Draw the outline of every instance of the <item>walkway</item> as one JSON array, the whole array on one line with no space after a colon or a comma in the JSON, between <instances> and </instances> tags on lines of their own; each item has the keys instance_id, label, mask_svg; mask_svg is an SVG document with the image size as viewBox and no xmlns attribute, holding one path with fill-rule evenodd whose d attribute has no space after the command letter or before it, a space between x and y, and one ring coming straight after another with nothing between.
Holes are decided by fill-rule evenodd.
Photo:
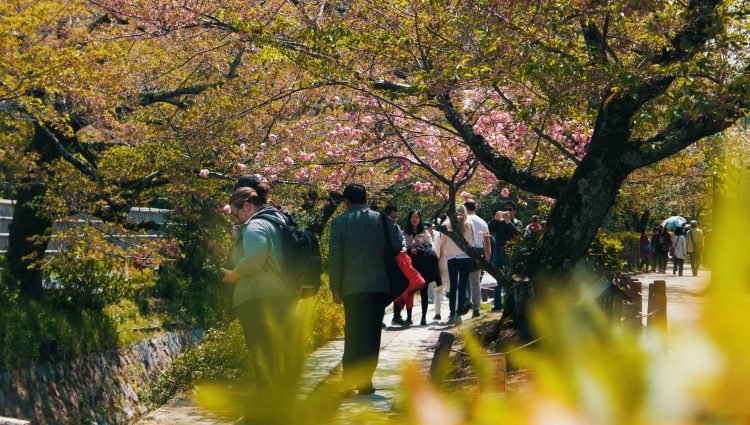
<instances>
[{"instance_id":1,"label":"walkway","mask_svg":"<svg viewBox=\"0 0 750 425\"><path fill-rule=\"evenodd\" d=\"M440 331L445 330L446 326L431 321L428 326L413 326L406 329L389 327L383 331L379 364L373 379L373 385L378 390L375 394L367 396L355 395L341 403L336 421L341 424L356 423L355 417L363 412L384 413L390 412L400 387L403 365L408 361L416 361L427 372L434 348ZM230 425L234 423L212 417L204 412L187 396L177 396L161 407L142 418L136 425L166 424L171 425ZM311 355L306 362L301 390L302 395L310 394L320 384L339 371L343 349L343 338L330 342ZM418 318L421 311L419 303L415 301L414 316ZM434 316L433 305L429 304L428 320ZM390 323L390 311L386 322ZM442 306L446 311L448 306ZM331 379L341 379L337 376Z\"/></svg>"},{"instance_id":2,"label":"walkway","mask_svg":"<svg viewBox=\"0 0 750 425\"><path fill-rule=\"evenodd\" d=\"M648 312L648 296L649 284L657 280L665 280L667 293L667 317L668 325L678 325L688 327L697 323L699 319L703 305L702 293L710 282L711 273L704 269L700 269L697 277L693 277L689 264L685 264L682 277L673 275L670 262L666 273L651 273L641 274L636 276L643 284L643 305L642 312ZM644 326L647 321L644 317Z\"/></svg>"}]
</instances>

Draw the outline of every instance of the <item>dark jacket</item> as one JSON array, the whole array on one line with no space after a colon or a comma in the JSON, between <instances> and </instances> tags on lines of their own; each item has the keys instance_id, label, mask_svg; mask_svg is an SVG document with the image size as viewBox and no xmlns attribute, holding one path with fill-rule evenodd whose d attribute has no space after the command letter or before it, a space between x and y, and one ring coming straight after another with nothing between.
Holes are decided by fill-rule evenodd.
<instances>
[{"instance_id":1,"label":"dark jacket","mask_svg":"<svg viewBox=\"0 0 750 425\"><path fill-rule=\"evenodd\" d=\"M493 219L488 225L489 232L494 237L496 249L503 249L507 242L518 236L520 233L516 227L511 223L506 223L505 221Z\"/></svg>"},{"instance_id":2,"label":"dark jacket","mask_svg":"<svg viewBox=\"0 0 750 425\"><path fill-rule=\"evenodd\" d=\"M440 282L439 260L437 255L430 243L425 243L412 246L417 249L417 254L414 255L408 250L414 268L420 273L425 280L425 282Z\"/></svg>"},{"instance_id":3,"label":"dark jacket","mask_svg":"<svg viewBox=\"0 0 750 425\"><path fill-rule=\"evenodd\" d=\"M349 210L338 216L331 222L330 233L329 266L330 287L332 291L338 293L341 297L359 293L390 293L390 286L385 264L385 252L386 236L384 232L380 213L371 210L365 205L355 205ZM388 219L388 227L393 248L397 254L405 248L404 240L401 231Z\"/></svg>"}]
</instances>

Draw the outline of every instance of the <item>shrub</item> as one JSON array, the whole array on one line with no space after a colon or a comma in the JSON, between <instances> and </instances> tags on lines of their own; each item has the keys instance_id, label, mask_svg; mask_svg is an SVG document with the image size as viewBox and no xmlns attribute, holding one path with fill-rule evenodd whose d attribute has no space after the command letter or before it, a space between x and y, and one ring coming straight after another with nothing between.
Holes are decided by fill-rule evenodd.
<instances>
[{"instance_id":1,"label":"shrub","mask_svg":"<svg viewBox=\"0 0 750 425\"><path fill-rule=\"evenodd\" d=\"M179 392L190 390L194 384L203 381L239 381L252 378L248 354L245 349L245 344L239 323L235 321L227 325L221 325L207 332L202 344L179 357L148 391L143 395L149 404L153 406L162 404ZM300 302L300 307L306 329L306 350L309 352L342 335L344 321L343 308L334 302L327 284L327 275L323 275L323 287L315 296Z\"/></svg>"},{"instance_id":2,"label":"shrub","mask_svg":"<svg viewBox=\"0 0 750 425\"><path fill-rule=\"evenodd\" d=\"M175 360L150 389L141 392L140 396L151 408L163 404L177 393L190 390L195 383L203 381L240 381L252 378L252 369L249 362L249 355L245 349L245 344L241 329L236 321L227 326L217 327L206 332L202 343L198 346L190 349Z\"/></svg>"},{"instance_id":3,"label":"shrub","mask_svg":"<svg viewBox=\"0 0 750 425\"><path fill-rule=\"evenodd\" d=\"M622 273L627 263L623 257L623 245L619 239L608 235L600 231L592 242L589 248L587 257L585 261L590 267L595 277L610 279Z\"/></svg>"},{"instance_id":4,"label":"shrub","mask_svg":"<svg viewBox=\"0 0 750 425\"><path fill-rule=\"evenodd\" d=\"M596 277L605 278L611 278L623 272L627 264L623 244L619 238L600 231L590 245L587 256L583 262L588 266ZM527 267L532 257L536 242L535 237L520 237L509 242L505 247L510 259L511 267L509 271L512 274L522 274ZM620 237L627 234L628 238L632 232L621 232ZM632 242L632 238L626 239L629 247Z\"/></svg>"},{"instance_id":5,"label":"shrub","mask_svg":"<svg viewBox=\"0 0 750 425\"><path fill-rule=\"evenodd\" d=\"M47 262L44 268L44 276L49 285L47 292L49 298L66 307L83 307L99 309L125 298L134 300L143 296L148 289L154 285L156 277L155 270L147 266L141 266L133 260L138 256L111 243L99 230L83 227L75 229L76 234L66 239L64 248Z\"/></svg>"},{"instance_id":6,"label":"shrub","mask_svg":"<svg viewBox=\"0 0 750 425\"><path fill-rule=\"evenodd\" d=\"M640 233L632 231L624 231L620 232L611 233L610 237L618 240L623 246L621 256L626 263L625 268L627 270L637 270L640 262Z\"/></svg>"},{"instance_id":7,"label":"shrub","mask_svg":"<svg viewBox=\"0 0 750 425\"><path fill-rule=\"evenodd\" d=\"M310 351L314 350L331 340L339 337L343 334L344 314L342 306L334 302L328 285L328 274L323 274L323 284L316 296L312 297L301 302L301 307L305 315L307 326L307 349Z\"/></svg>"},{"instance_id":8,"label":"shrub","mask_svg":"<svg viewBox=\"0 0 750 425\"><path fill-rule=\"evenodd\" d=\"M78 310L60 309L57 305L44 301L35 301L18 298L4 303L0 309L0 370L8 370L27 366L44 361L55 361L73 358L92 352L116 348L119 344L117 326L113 319L103 311L82 309Z\"/></svg>"}]
</instances>

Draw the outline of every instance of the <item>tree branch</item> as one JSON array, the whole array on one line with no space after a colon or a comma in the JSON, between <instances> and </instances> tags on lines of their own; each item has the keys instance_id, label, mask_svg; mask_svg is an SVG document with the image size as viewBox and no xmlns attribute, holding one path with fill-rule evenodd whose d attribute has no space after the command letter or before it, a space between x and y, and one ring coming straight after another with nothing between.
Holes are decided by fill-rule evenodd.
<instances>
[{"instance_id":1,"label":"tree branch","mask_svg":"<svg viewBox=\"0 0 750 425\"><path fill-rule=\"evenodd\" d=\"M581 160L568 150L561 144L559 142L543 132L543 130L533 125L529 126L534 133L554 146L569 159L576 164L580 164ZM514 112L518 112L519 109L512 100L505 95L500 89L497 83L493 83L492 85L497 94L501 97L508 107Z\"/></svg>"},{"instance_id":2,"label":"tree branch","mask_svg":"<svg viewBox=\"0 0 750 425\"><path fill-rule=\"evenodd\" d=\"M732 126L742 115L739 107L735 107L733 103L724 103L723 107L718 105L710 112L694 117L680 118L675 120L657 134L647 139L635 141L624 157L624 161L631 171L657 162L675 154L705 137L718 133Z\"/></svg>"},{"instance_id":3,"label":"tree branch","mask_svg":"<svg viewBox=\"0 0 750 425\"><path fill-rule=\"evenodd\" d=\"M466 145L470 148L482 165L499 179L505 181L531 193L550 197L557 198L568 182L568 178L542 178L516 168L510 159L500 154L488 144L483 137L475 133L472 127L455 107L447 93L438 97L439 108L444 114L447 120L458 132Z\"/></svg>"},{"instance_id":4,"label":"tree branch","mask_svg":"<svg viewBox=\"0 0 750 425\"><path fill-rule=\"evenodd\" d=\"M95 181L100 181L101 179L94 169L86 163L82 161L65 148L65 147L54 132L48 128L46 124L37 123L37 126L48 136L47 139L55 152L58 155L64 159L78 170Z\"/></svg>"},{"instance_id":5,"label":"tree branch","mask_svg":"<svg viewBox=\"0 0 750 425\"><path fill-rule=\"evenodd\" d=\"M662 47L661 51L653 54L651 60L652 64L667 65L689 59L706 44L709 39L719 33L722 27L722 22L716 10L721 4L722 0L691 0L687 7L685 23L670 41L670 45Z\"/></svg>"}]
</instances>

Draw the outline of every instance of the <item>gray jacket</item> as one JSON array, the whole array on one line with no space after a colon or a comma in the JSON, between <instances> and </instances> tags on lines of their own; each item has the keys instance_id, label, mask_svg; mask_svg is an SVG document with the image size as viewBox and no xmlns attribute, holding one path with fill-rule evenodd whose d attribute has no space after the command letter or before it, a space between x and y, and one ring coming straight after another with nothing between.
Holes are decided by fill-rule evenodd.
<instances>
[{"instance_id":1,"label":"gray jacket","mask_svg":"<svg viewBox=\"0 0 750 425\"><path fill-rule=\"evenodd\" d=\"M389 293L390 289L385 264L385 247L386 239L382 224L380 213L370 210L368 206L362 205L355 205L349 210L335 218L332 222L330 228L329 273L331 290L343 297L359 293ZM388 226L394 250L396 254L405 248L403 236L391 219L387 219Z\"/></svg>"},{"instance_id":2,"label":"gray jacket","mask_svg":"<svg viewBox=\"0 0 750 425\"><path fill-rule=\"evenodd\" d=\"M251 299L270 297L281 297L298 295L300 290L292 288L282 280L280 262L282 251L281 245L282 239L279 226L265 219L251 218L242 228L240 234L234 243L232 255L236 271L240 274L240 278L236 283L233 299L233 307L237 307L242 303ZM271 213L274 219L281 223L285 223L284 218L278 213L274 207L267 207L257 213Z\"/></svg>"}]
</instances>

